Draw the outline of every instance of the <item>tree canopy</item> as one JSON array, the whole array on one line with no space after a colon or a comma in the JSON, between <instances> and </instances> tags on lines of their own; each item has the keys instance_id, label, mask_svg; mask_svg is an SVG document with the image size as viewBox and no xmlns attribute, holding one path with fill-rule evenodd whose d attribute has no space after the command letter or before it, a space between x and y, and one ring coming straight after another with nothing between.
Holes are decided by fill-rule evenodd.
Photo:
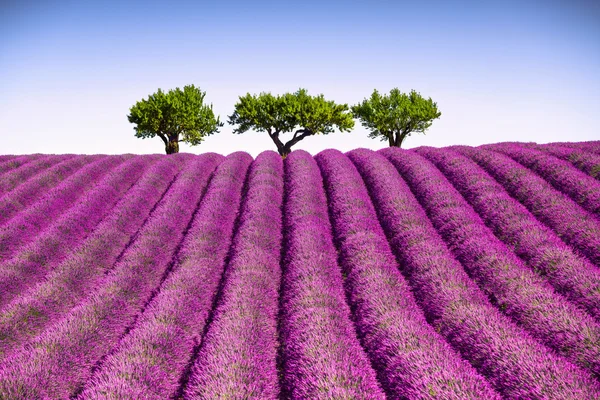
<instances>
[{"instance_id":1,"label":"tree canopy","mask_svg":"<svg viewBox=\"0 0 600 400\"><path fill-rule=\"evenodd\" d=\"M400 147L405 138L414 132L423 133L432 125L432 121L441 116L436 103L430 99L425 99L417 92L413 90L408 94L400 92L397 88L393 88L388 95L380 95L378 91L374 90L370 98L352 107L354 117L360 119L363 126L370 130L369 137L374 138L379 138L383 141L388 140L390 147Z\"/></svg>"},{"instance_id":2,"label":"tree canopy","mask_svg":"<svg viewBox=\"0 0 600 400\"><path fill-rule=\"evenodd\" d=\"M218 117L215 118L212 108L212 104L208 106L203 104L205 93L193 85L186 85L182 90L178 88L165 93L159 88L157 92L149 96L147 100L138 101L130 110L128 117L129 122L137 124L135 136L141 138L151 138L158 136L163 140L167 154L177 153L179 149L179 142L185 142L191 145L198 145L203 141L204 137L217 132L219 127L223 126Z\"/></svg>"},{"instance_id":3,"label":"tree canopy","mask_svg":"<svg viewBox=\"0 0 600 400\"><path fill-rule=\"evenodd\" d=\"M287 156L291 151L292 146L307 137L318 134L328 134L334 131L336 127L341 131L350 131L355 125L347 104L337 104L333 101L326 101L322 94L317 96L310 96L305 89L300 89L294 93L287 93L275 96L270 93L261 92L258 96L249 93L244 96L240 96L234 112L229 118L229 124L238 126L232 133L241 134L251 129L261 132L267 132L275 144L279 153L283 157ZM280 135L289 132L294 132L292 138L285 143L280 139Z\"/></svg>"}]
</instances>

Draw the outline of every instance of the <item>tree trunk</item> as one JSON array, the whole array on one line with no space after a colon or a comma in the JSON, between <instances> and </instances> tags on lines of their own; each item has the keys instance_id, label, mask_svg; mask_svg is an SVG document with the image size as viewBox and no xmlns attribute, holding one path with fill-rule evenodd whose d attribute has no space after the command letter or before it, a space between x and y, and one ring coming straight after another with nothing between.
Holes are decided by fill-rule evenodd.
<instances>
[{"instance_id":1,"label":"tree trunk","mask_svg":"<svg viewBox=\"0 0 600 400\"><path fill-rule=\"evenodd\" d=\"M282 158L285 158L290 151L289 152L289 148L286 154L286 147L281 141L279 138L279 133L277 132L273 133L269 132L269 135L275 144L277 148L277 150L279 154Z\"/></svg>"},{"instance_id":2,"label":"tree trunk","mask_svg":"<svg viewBox=\"0 0 600 400\"><path fill-rule=\"evenodd\" d=\"M283 146L279 152L280 156L281 154L282 159L285 159L291 152L291 146Z\"/></svg>"},{"instance_id":3,"label":"tree trunk","mask_svg":"<svg viewBox=\"0 0 600 400\"><path fill-rule=\"evenodd\" d=\"M393 132L390 132L387 137L388 137L389 145L389 147L394 147L394 136Z\"/></svg>"},{"instance_id":4,"label":"tree trunk","mask_svg":"<svg viewBox=\"0 0 600 400\"><path fill-rule=\"evenodd\" d=\"M167 154L174 154L179 152L179 145L177 140L176 139L174 140L170 140L166 145L166 149L165 147L166 153Z\"/></svg>"},{"instance_id":5,"label":"tree trunk","mask_svg":"<svg viewBox=\"0 0 600 400\"><path fill-rule=\"evenodd\" d=\"M403 141L407 134L400 132L395 134L392 134L393 138L393 140L392 140L391 136L389 140L390 142L390 147L398 147L400 148Z\"/></svg>"}]
</instances>

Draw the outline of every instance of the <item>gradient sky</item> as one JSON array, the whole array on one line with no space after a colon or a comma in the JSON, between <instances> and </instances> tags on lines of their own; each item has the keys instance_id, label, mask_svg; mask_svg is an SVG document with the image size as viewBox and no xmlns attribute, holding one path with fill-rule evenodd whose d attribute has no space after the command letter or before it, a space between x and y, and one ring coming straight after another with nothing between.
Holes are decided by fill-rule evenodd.
<instances>
[{"instance_id":1,"label":"gradient sky","mask_svg":"<svg viewBox=\"0 0 600 400\"><path fill-rule=\"evenodd\" d=\"M167 90L193 83L201 88L224 122L241 94L269 91L277 95L304 87L312 94L351 105L369 96L375 88L384 93L395 87L406 92L414 89L437 102L442 115L424 135L416 134L406 139L404 147L462 144L473 145L504 141L532 141L539 142L600 140L600 1L346 1L247 1L177 2L177 7L158 2L84 1L4 1L0 6L0 154L59 153L164 153L161 139L138 139L126 117L132 105L159 89ZM224 155L241 149L253 155L275 146L265 133L232 134L233 127L226 123L220 132L207 138L200 146L181 145L181 151L196 153L213 151ZM328 147L345 151L359 147L378 149L386 143L369 138L358 120L352 132L310 137L295 146L314 154Z\"/></svg>"}]
</instances>

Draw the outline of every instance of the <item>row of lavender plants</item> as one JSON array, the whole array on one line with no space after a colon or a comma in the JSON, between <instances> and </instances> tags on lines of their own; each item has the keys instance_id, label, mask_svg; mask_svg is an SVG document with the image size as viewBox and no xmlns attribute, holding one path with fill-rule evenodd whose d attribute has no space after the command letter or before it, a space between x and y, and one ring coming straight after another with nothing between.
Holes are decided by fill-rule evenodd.
<instances>
[{"instance_id":1,"label":"row of lavender plants","mask_svg":"<svg viewBox=\"0 0 600 400\"><path fill-rule=\"evenodd\" d=\"M571 162L576 167L585 173L598 180L600 180L600 155L588 152L581 149L551 144L541 145L535 147L563 160Z\"/></svg>"},{"instance_id":2,"label":"row of lavender plants","mask_svg":"<svg viewBox=\"0 0 600 400\"><path fill-rule=\"evenodd\" d=\"M479 148L474 148L463 146L457 146L451 148L472 159L499 182L511 195L528 208L531 213L554 230L563 240L576 249L584 256L589 258L595 265L600 266L600 221L594 215L583 209L564 194L556 190L547 182L536 174L505 155Z\"/></svg>"},{"instance_id":3,"label":"row of lavender plants","mask_svg":"<svg viewBox=\"0 0 600 400\"><path fill-rule=\"evenodd\" d=\"M588 211L592 213L600 213L600 182L575 168L571 163L556 158L551 155L533 148L517 145L511 145L497 144L484 146L484 148L499 152L508 156L524 166L535 172L550 183L557 190L564 193L581 206Z\"/></svg>"},{"instance_id":4,"label":"row of lavender plants","mask_svg":"<svg viewBox=\"0 0 600 400\"><path fill-rule=\"evenodd\" d=\"M15 158L19 157L15 155L0 155L0 165L6 162L8 162Z\"/></svg>"},{"instance_id":5,"label":"row of lavender plants","mask_svg":"<svg viewBox=\"0 0 600 400\"><path fill-rule=\"evenodd\" d=\"M30 155L15 156L7 155L0 156L0 180L4 174L20 167L25 164L40 158L45 157L54 157L50 155L46 156L39 154L34 154Z\"/></svg>"},{"instance_id":6,"label":"row of lavender plants","mask_svg":"<svg viewBox=\"0 0 600 400\"><path fill-rule=\"evenodd\" d=\"M364 160L370 164L369 168L358 168L365 181L382 226L416 297L430 324L501 393L506 398L571 398L576 399L594 398L600 396L600 387L591 374L556 355L499 312L466 273L462 266L454 257L429 220L408 186L401 178L394 166L382 155L369 151Z\"/></svg>"},{"instance_id":7,"label":"row of lavender plants","mask_svg":"<svg viewBox=\"0 0 600 400\"><path fill-rule=\"evenodd\" d=\"M73 155L63 155L59 156L48 156L36 158L28 158L28 162L24 163L17 168L13 169L6 173L0 175L0 197L12 190L25 181L39 173L44 171L56 164L74 157Z\"/></svg>"},{"instance_id":8,"label":"row of lavender plants","mask_svg":"<svg viewBox=\"0 0 600 400\"><path fill-rule=\"evenodd\" d=\"M493 230L495 235L506 244L508 248L525 261L536 272L545 278L559 293L586 310L600 322L600 271L586 258L577 255L572 248L565 244L555 232L539 221L520 203L509 195L499 183L470 159L452 150L421 147L416 151L434 164L470 204L486 224Z\"/></svg>"},{"instance_id":9,"label":"row of lavender plants","mask_svg":"<svg viewBox=\"0 0 600 400\"><path fill-rule=\"evenodd\" d=\"M140 179L113 209L111 213L96 227L91 235L79 246L74 246L72 252L61 262L56 265L44 280L23 293L0 311L0 360L13 349L37 336L54 321L58 320L99 286L104 276L113 266L122 252L133 239L153 208L159 201L166 191L181 167L180 156L163 159L148 167Z\"/></svg>"},{"instance_id":10,"label":"row of lavender plants","mask_svg":"<svg viewBox=\"0 0 600 400\"><path fill-rule=\"evenodd\" d=\"M558 145L571 148L581 149L587 152L595 154L600 155L600 141L588 141L586 142L558 142L550 144L553 146Z\"/></svg>"},{"instance_id":11,"label":"row of lavender plants","mask_svg":"<svg viewBox=\"0 0 600 400\"><path fill-rule=\"evenodd\" d=\"M159 293L146 308L133 329L121 342L115 352L109 356L87 385L80 398L129 398L162 399L176 397L181 394L180 388L186 377L187 368L202 337L224 269L226 256L231 243L235 219L238 211L247 170L251 162L251 156L233 156L229 157L218 166L211 181L179 253L175 267L160 289Z\"/></svg>"},{"instance_id":12,"label":"row of lavender plants","mask_svg":"<svg viewBox=\"0 0 600 400\"><path fill-rule=\"evenodd\" d=\"M218 299L195 360L184 392L186 397L192 399L237 398L277 399L280 391L277 363L277 332L278 296L281 274L280 265L282 216L281 211L283 196L283 161L276 152L262 152L249 168L245 193L237 228L230 251L221 289L218 294Z\"/></svg>"},{"instance_id":13,"label":"row of lavender plants","mask_svg":"<svg viewBox=\"0 0 600 400\"><path fill-rule=\"evenodd\" d=\"M592 317L555 292L550 284L524 264L522 260L494 235L473 209L434 165L413 151L386 151L387 157L399 171L426 212L430 220L469 275L500 310L526 329L536 338L573 362L600 376L600 328Z\"/></svg>"},{"instance_id":14,"label":"row of lavender plants","mask_svg":"<svg viewBox=\"0 0 600 400\"><path fill-rule=\"evenodd\" d=\"M0 397L13 398L65 398L76 395L80 391L107 354L116 347L122 336L134 325L137 316L151 298L169 270L176 250L197 207L212 172L220 160L220 156L208 154L200 157L186 160L184 167L133 243L127 248L119 262L105 278L96 291L27 345L16 350L0 364Z\"/></svg>"},{"instance_id":15,"label":"row of lavender plants","mask_svg":"<svg viewBox=\"0 0 600 400\"><path fill-rule=\"evenodd\" d=\"M284 252L281 290L280 317L280 339L282 344L283 392L286 399L384 399L385 395L378 384L375 373L356 335L344 291L342 273L337 262L337 252L334 246L321 174L313 158L306 151L295 151L285 159Z\"/></svg>"},{"instance_id":16,"label":"row of lavender plants","mask_svg":"<svg viewBox=\"0 0 600 400\"><path fill-rule=\"evenodd\" d=\"M157 160L157 156L140 156L131 158L120 165L106 175L89 190L83 194L78 203L63 213L57 212L49 215L55 219L34 240L22 247L10 258L0 264L0 308L8 302L44 277L48 271L52 271L68 253L90 234L108 213L112 211L113 207L134 184L148 165Z\"/></svg>"},{"instance_id":17,"label":"row of lavender plants","mask_svg":"<svg viewBox=\"0 0 600 400\"><path fill-rule=\"evenodd\" d=\"M345 284L358 333L381 383L389 398L415 398L419 399L438 398L456 399L473 398L500 398L489 384L468 363L464 361L428 323L413 296L411 289L401 273L384 234L362 179L350 160L336 150L327 150L315 157L322 172L329 201L329 209L336 241L340 254L340 264L346 277ZM361 169L373 168L361 153L354 152L349 155Z\"/></svg>"},{"instance_id":18,"label":"row of lavender plants","mask_svg":"<svg viewBox=\"0 0 600 400\"><path fill-rule=\"evenodd\" d=\"M96 161L106 156L88 156L74 157L63 161L24 182L15 189L3 195L0 199L0 227L7 222L29 206L37 201L65 179L89 163Z\"/></svg>"},{"instance_id":19,"label":"row of lavender plants","mask_svg":"<svg viewBox=\"0 0 600 400\"><path fill-rule=\"evenodd\" d=\"M39 200L21 212L7 223L0 227L0 259L7 260L14 255L25 245L32 242L41 232L53 223L66 212L85 194L94 189L98 181L110 171L131 157L117 156L110 156L90 163L48 192Z\"/></svg>"}]
</instances>

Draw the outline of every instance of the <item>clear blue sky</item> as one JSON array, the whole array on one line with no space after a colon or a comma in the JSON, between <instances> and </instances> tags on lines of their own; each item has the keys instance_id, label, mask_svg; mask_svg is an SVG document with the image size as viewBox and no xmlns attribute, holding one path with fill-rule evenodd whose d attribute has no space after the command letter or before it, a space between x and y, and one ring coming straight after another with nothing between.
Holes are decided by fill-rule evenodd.
<instances>
[{"instance_id":1,"label":"clear blue sky","mask_svg":"<svg viewBox=\"0 0 600 400\"><path fill-rule=\"evenodd\" d=\"M442 114L425 135L413 135L405 141L405 147L463 144L474 145L503 141L580 141L600 139L600 1L592 1L347 1L248 1L174 2L177 6L156 2L4 0L0 6L0 154L57 153L164 153L161 139L135 139L133 127L126 119L130 107L159 88L166 90L194 83L207 93L206 98L225 122L240 94L268 91L277 94L307 88L310 94L323 93L327 99L354 105L376 89L384 93L397 86L402 92L414 89L437 102ZM182 146L181 150L196 153L212 151L224 154L243 149L253 155L275 147L265 133L232 134L233 127L228 125L196 147ZM346 151L356 147L381 148L386 143L370 139L358 121L354 131L307 138L296 146L314 153L329 147Z\"/></svg>"}]
</instances>

